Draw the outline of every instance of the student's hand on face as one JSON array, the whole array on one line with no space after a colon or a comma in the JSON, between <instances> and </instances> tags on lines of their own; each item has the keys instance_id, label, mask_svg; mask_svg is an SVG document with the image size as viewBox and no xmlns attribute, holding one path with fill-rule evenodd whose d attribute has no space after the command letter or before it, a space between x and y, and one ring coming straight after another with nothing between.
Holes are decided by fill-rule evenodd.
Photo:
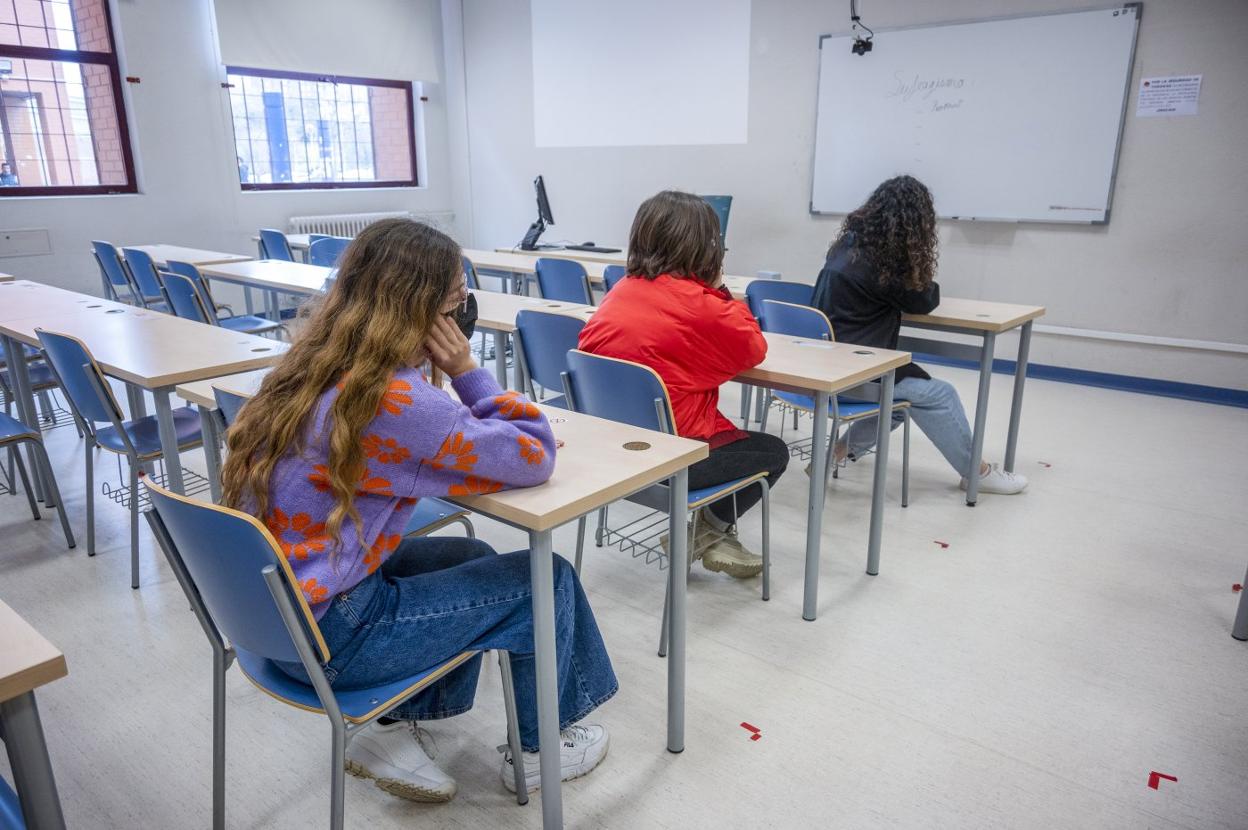
<instances>
[{"instance_id":1,"label":"student's hand on face","mask_svg":"<svg viewBox=\"0 0 1248 830\"><path fill-rule=\"evenodd\" d=\"M472 356L469 342L452 320L444 315L438 314L430 331L426 347L433 364L443 372L453 378L478 368Z\"/></svg>"}]
</instances>

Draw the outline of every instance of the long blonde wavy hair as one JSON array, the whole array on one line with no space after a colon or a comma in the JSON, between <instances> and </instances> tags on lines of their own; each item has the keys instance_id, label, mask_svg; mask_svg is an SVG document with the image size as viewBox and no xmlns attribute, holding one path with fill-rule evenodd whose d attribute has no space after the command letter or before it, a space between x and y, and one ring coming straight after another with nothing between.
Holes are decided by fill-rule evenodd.
<instances>
[{"instance_id":1,"label":"long blonde wavy hair","mask_svg":"<svg viewBox=\"0 0 1248 830\"><path fill-rule=\"evenodd\" d=\"M263 520L269 509L269 483L276 464L289 451L301 451L319 396L337 382L342 387L328 414L328 482L336 503L327 520L327 532L338 542L343 521L361 522L354 504L355 487L366 469L361 437L376 415L393 373L420 358L433 323L454 290L462 272L461 249L451 238L429 226L405 219L386 219L368 226L342 254L335 284L311 311L286 356L268 373L254 397L243 407L227 434L228 456L222 471L223 504L252 513Z\"/></svg>"}]
</instances>

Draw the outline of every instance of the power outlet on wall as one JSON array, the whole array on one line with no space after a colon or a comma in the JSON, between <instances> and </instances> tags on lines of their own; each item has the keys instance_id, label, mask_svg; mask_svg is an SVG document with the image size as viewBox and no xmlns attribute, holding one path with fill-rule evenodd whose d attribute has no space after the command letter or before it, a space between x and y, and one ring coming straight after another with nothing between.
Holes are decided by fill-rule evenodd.
<instances>
[{"instance_id":1,"label":"power outlet on wall","mask_svg":"<svg viewBox=\"0 0 1248 830\"><path fill-rule=\"evenodd\" d=\"M0 230L0 257L20 257L46 255L51 254L50 237L48 229L15 229L11 230Z\"/></svg>"}]
</instances>

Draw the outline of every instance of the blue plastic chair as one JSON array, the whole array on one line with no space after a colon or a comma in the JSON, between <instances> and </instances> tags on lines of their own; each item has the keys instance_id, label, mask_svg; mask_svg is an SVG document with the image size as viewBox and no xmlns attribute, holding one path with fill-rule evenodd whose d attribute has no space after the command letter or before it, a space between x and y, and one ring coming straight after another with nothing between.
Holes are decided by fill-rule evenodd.
<instances>
[{"instance_id":1,"label":"blue plastic chair","mask_svg":"<svg viewBox=\"0 0 1248 830\"><path fill-rule=\"evenodd\" d=\"M101 274L105 297L117 302L141 305L137 289L134 285L118 250L110 243L103 241L92 241L93 253Z\"/></svg>"},{"instance_id":2,"label":"blue plastic chair","mask_svg":"<svg viewBox=\"0 0 1248 830\"><path fill-rule=\"evenodd\" d=\"M47 485L51 490L49 499L57 509L67 545L72 549L76 544L53 472L39 431L28 428L25 424L5 413L0 413L0 449L8 449L10 461L14 463L22 481L34 520L41 518L25 465L18 450L24 445L30 448ZM15 483L10 476L9 487L15 493Z\"/></svg>"},{"instance_id":3,"label":"blue plastic chair","mask_svg":"<svg viewBox=\"0 0 1248 830\"><path fill-rule=\"evenodd\" d=\"M470 512L448 502L432 497L424 497L419 500L403 532L403 536L424 536L451 524L457 523L463 526L468 537L475 538L475 529L469 518ZM249 398L213 386L213 388L220 425L227 429L234 423L241 409Z\"/></svg>"},{"instance_id":4,"label":"blue plastic chair","mask_svg":"<svg viewBox=\"0 0 1248 830\"><path fill-rule=\"evenodd\" d=\"M167 312L158 274L158 270L151 256L144 251L134 248L122 248L122 254L132 279L138 291L141 304L150 309Z\"/></svg>"},{"instance_id":5,"label":"blue plastic chair","mask_svg":"<svg viewBox=\"0 0 1248 830\"><path fill-rule=\"evenodd\" d=\"M341 256L353 240L349 238L333 237L326 237L313 240L310 244L308 258L309 264L326 267L336 267Z\"/></svg>"},{"instance_id":6,"label":"blue plastic chair","mask_svg":"<svg viewBox=\"0 0 1248 830\"><path fill-rule=\"evenodd\" d=\"M538 258L535 264L535 271L541 297L552 300L589 305L593 305L593 297L588 277L583 265L575 260L552 258Z\"/></svg>"},{"instance_id":7,"label":"blue plastic chair","mask_svg":"<svg viewBox=\"0 0 1248 830\"><path fill-rule=\"evenodd\" d=\"M567 370L567 352L577 348L580 334L586 322L570 315L523 309L516 315L516 335L525 372L530 381L529 395L534 400L538 400L532 385L534 381L546 390L562 390L562 376ZM557 395L540 402L563 408L568 407L565 395Z\"/></svg>"},{"instance_id":8,"label":"blue plastic chair","mask_svg":"<svg viewBox=\"0 0 1248 830\"><path fill-rule=\"evenodd\" d=\"M20 802L16 794L5 779L0 775L0 830L27 830Z\"/></svg>"},{"instance_id":9,"label":"blue plastic chair","mask_svg":"<svg viewBox=\"0 0 1248 830\"><path fill-rule=\"evenodd\" d=\"M474 264L467 256L461 256L464 275L466 280L468 290L477 290L479 287L479 282Z\"/></svg>"},{"instance_id":10,"label":"blue plastic chair","mask_svg":"<svg viewBox=\"0 0 1248 830\"><path fill-rule=\"evenodd\" d=\"M192 281L181 274L170 272L160 272L161 283L166 302L176 316L205 324L211 324L208 313Z\"/></svg>"},{"instance_id":11,"label":"blue plastic chair","mask_svg":"<svg viewBox=\"0 0 1248 830\"><path fill-rule=\"evenodd\" d=\"M332 689L323 669L332 656L286 558L266 528L254 516L179 496L148 482L153 510L147 513L149 523L213 649L213 827L225 828L225 675L235 661L249 681L271 697L302 710L325 714L332 725L330 827L341 830L344 823L344 771L346 747L359 730L480 653L466 651L439 665L416 671L401 680L372 688ZM519 757L520 745L509 656L500 651L508 740L513 756ZM301 664L310 682L294 679L277 664ZM527 803L522 764L515 764L518 802Z\"/></svg>"},{"instance_id":12,"label":"blue plastic chair","mask_svg":"<svg viewBox=\"0 0 1248 830\"><path fill-rule=\"evenodd\" d=\"M811 306L814 286L805 283L758 279L748 283L745 296L747 304L757 320L763 325L764 301L771 300L803 306Z\"/></svg>"},{"instance_id":13,"label":"blue plastic chair","mask_svg":"<svg viewBox=\"0 0 1248 830\"><path fill-rule=\"evenodd\" d=\"M71 411L85 440L86 492L88 555L95 555L93 458L96 446L128 459L129 467L129 487L121 501L129 507L131 516L131 588L139 588L138 529L139 500L138 477L141 466L163 458L156 415L125 420L108 382L85 345L74 337L36 328L36 332L43 346L44 354L68 400ZM189 406L172 409L179 450L183 451L202 445L199 417Z\"/></svg>"},{"instance_id":14,"label":"blue plastic chair","mask_svg":"<svg viewBox=\"0 0 1248 830\"><path fill-rule=\"evenodd\" d=\"M762 301L764 308L763 330L781 334L819 340L834 341L833 331L829 320L819 309L767 299ZM829 470L833 478L839 478L839 473L834 462L834 447L839 435L840 426L865 418L877 417L880 410L879 403L835 395L830 402L832 425L825 468L825 485ZM764 408L762 428L765 432L771 404L778 399L794 411L795 426L798 411L813 412L815 404L812 396L800 393L770 390ZM903 417L903 450L902 507L908 506L909 482L910 404L906 400L893 403L892 412Z\"/></svg>"},{"instance_id":15,"label":"blue plastic chair","mask_svg":"<svg viewBox=\"0 0 1248 830\"><path fill-rule=\"evenodd\" d=\"M719 221L721 236L721 243L726 249L726 233L733 197L730 195L704 195L700 197L709 204L714 210Z\"/></svg>"},{"instance_id":16,"label":"blue plastic chair","mask_svg":"<svg viewBox=\"0 0 1248 830\"><path fill-rule=\"evenodd\" d=\"M171 260L167 264L169 273L177 275L189 281L199 300L205 318L200 321L238 332L252 334L262 334L283 330L282 326L279 322L252 315L235 316L231 314L226 316L220 315L220 308L214 302L206 281L196 266L190 263ZM187 316L175 308L173 312L179 316Z\"/></svg>"},{"instance_id":17,"label":"blue plastic chair","mask_svg":"<svg viewBox=\"0 0 1248 830\"><path fill-rule=\"evenodd\" d=\"M604 268L603 276L605 289L604 292L609 292L615 285L626 277L626 270L625 266L619 265L609 265Z\"/></svg>"},{"instance_id":18,"label":"blue plastic chair","mask_svg":"<svg viewBox=\"0 0 1248 830\"><path fill-rule=\"evenodd\" d=\"M289 261L294 262L295 258L286 236L283 232L275 229L260 229L259 234L260 238L259 243L260 254L262 259Z\"/></svg>"},{"instance_id":19,"label":"blue plastic chair","mask_svg":"<svg viewBox=\"0 0 1248 830\"><path fill-rule=\"evenodd\" d=\"M667 390L662 380L653 369L638 363L573 350L567 353L568 370L564 376L565 395L573 410L598 417L668 434L675 434L675 418ZM687 506L693 517L693 538L696 540L697 510L726 498L756 483L762 488L762 600L770 599L769 490L766 471L749 476L709 487L688 490ZM627 498L659 510L665 510L670 506L669 489L666 484L660 484ZM668 625L668 607L665 601L660 656L665 655ZM584 521L583 517L578 525L577 570L579 574ZM599 512L600 528L597 540L601 545L607 516L605 508ZM688 561L691 565L697 555L691 544ZM644 541L633 542L635 546L645 547Z\"/></svg>"}]
</instances>

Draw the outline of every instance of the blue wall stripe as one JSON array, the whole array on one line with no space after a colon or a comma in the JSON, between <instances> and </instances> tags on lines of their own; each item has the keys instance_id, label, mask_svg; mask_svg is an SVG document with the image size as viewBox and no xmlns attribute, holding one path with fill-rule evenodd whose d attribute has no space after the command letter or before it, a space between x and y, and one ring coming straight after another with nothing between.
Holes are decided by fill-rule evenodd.
<instances>
[{"instance_id":1,"label":"blue wall stripe","mask_svg":"<svg viewBox=\"0 0 1248 830\"><path fill-rule=\"evenodd\" d=\"M1027 377L1125 391L1238 407L1248 409L1248 390L1241 390L1101 372L1034 363L1028 363ZM976 361L951 358L928 354L914 353L915 362L978 370ZM1013 375L1017 361L1002 359L993 359L993 372Z\"/></svg>"}]
</instances>

